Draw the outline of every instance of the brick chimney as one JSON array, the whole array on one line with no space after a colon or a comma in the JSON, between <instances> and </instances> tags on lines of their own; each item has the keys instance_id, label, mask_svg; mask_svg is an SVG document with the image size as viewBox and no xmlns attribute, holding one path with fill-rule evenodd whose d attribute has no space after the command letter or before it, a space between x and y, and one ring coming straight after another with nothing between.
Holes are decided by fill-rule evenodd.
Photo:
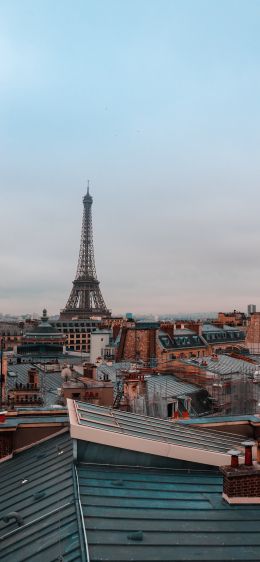
<instances>
[{"instance_id":1,"label":"brick chimney","mask_svg":"<svg viewBox=\"0 0 260 562\"><path fill-rule=\"evenodd\" d=\"M117 338L119 334L121 328L120 324L114 324L112 327L112 336L114 342Z\"/></svg>"},{"instance_id":2,"label":"brick chimney","mask_svg":"<svg viewBox=\"0 0 260 562\"><path fill-rule=\"evenodd\" d=\"M174 324L171 322L162 322L160 326L161 330L168 334L172 339L174 335Z\"/></svg>"},{"instance_id":3,"label":"brick chimney","mask_svg":"<svg viewBox=\"0 0 260 562\"><path fill-rule=\"evenodd\" d=\"M28 370L28 380L29 384L33 384L37 386L38 386L39 382L39 378L37 369L33 367Z\"/></svg>"},{"instance_id":4,"label":"brick chimney","mask_svg":"<svg viewBox=\"0 0 260 562\"><path fill-rule=\"evenodd\" d=\"M97 369L96 365L89 363L84 363L83 366L83 375L84 377L91 378L95 380L97 379Z\"/></svg>"},{"instance_id":5,"label":"brick chimney","mask_svg":"<svg viewBox=\"0 0 260 562\"><path fill-rule=\"evenodd\" d=\"M186 323L186 328L190 330L195 332L198 336L202 336L202 322L198 321L189 321L191 322Z\"/></svg>"},{"instance_id":6,"label":"brick chimney","mask_svg":"<svg viewBox=\"0 0 260 562\"><path fill-rule=\"evenodd\" d=\"M223 475L223 492L222 497L230 504L260 504L260 464L256 463L253 463L252 449L255 444L255 441L246 441L241 444L245 447L245 464L239 464L238 458L240 451L233 450L228 452L231 454L231 463L229 466L219 467ZM260 458L260 443L258 443L257 455L257 459Z\"/></svg>"}]
</instances>

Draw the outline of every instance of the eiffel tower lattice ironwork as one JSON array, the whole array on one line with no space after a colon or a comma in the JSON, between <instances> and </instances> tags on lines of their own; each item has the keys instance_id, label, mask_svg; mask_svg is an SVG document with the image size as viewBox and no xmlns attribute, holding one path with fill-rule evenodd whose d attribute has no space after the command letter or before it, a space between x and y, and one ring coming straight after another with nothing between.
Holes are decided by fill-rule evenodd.
<instances>
[{"instance_id":1,"label":"eiffel tower lattice ironwork","mask_svg":"<svg viewBox=\"0 0 260 562\"><path fill-rule=\"evenodd\" d=\"M76 276L69 298L65 307L61 312L61 318L87 318L91 316L110 316L110 312L106 306L99 286L99 282L97 278L95 263L93 238L92 219L92 207L93 199L89 192L89 181L88 183L87 193L83 199L83 214L81 238L80 249Z\"/></svg>"}]
</instances>

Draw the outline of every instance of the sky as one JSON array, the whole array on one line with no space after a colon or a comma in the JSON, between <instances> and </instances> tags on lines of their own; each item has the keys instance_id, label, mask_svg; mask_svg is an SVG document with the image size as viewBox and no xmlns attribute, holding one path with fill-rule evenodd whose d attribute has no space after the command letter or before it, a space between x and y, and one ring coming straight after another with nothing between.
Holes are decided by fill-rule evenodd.
<instances>
[{"instance_id":1,"label":"sky","mask_svg":"<svg viewBox=\"0 0 260 562\"><path fill-rule=\"evenodd\" d=\"M170 313L242 309L253 302L260 311L260 267L259 252L260 230L260 158L260 71L260 2L255 0L56 0L1 0L0 5L0 263L0 313L40 313L45 306L50 314L58 314L68 299L77 268L84 194L89 178L92 197L96 268L105 302L114 313L126 312L164 314Z\"/></svg>"}]
</instances>

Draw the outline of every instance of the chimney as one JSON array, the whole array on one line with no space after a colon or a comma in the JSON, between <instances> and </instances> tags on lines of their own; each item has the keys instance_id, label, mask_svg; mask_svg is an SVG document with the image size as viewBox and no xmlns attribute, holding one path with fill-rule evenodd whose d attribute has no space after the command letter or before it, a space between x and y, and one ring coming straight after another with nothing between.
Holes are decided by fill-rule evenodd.
<instances>
[{"instance_id":1,"label":"chimney","mask_svg":"<svg viewBox=\"0 0 260 562\"><path fill-rule=\"evenodd\" d=\"M174 334L174 324L171 322L165 322L160 324L160 329L166 333L172 338L173 338Z\"/></svg>"},{"instance_id":2,"label":"chimney","mask_svg":"<svg viewBox=\"0 0 260 562\"><path fill-rule=\"evenodd\" d=\"M84 363L83 366L83 376L89 378L96 380L97 378L97 369L96 365L89 363Z\"/></svg>"},{"instance_id":3,"label":"chimney","mask_svg":"<svg viewBox=\"0 0 260 562\"><path fill-rule=\"evenodd\" d=\"M121 328L120 324L114 324L112 328L112 336L114 342L117 338L119 334Z\"/></svg>"},{"instance_id":4,"label":"chimney","mask_svg":"<svg viewBox=\"0 0 260 562\"><path fill-rule=\"evenodd\" d=\"M255 441L246 441L241 444L245 447L245 460L244 464L239 464L239 456L241 452L237 450L232 450L228 452L231 456L231 463L229 466L219 467L223 475L223 492L222 497L230 504L260 504L260 465L258 463L253 463L252 449L255 444ZM257 461L260 457L260 443L257 449Z\"/></svg>"},{"instance_id":5,"label":"chimney","mask_svg":"<svg viewBox=\"0 0 260 562\"><path fill-rule=\"evenodd\" d=\"M202 336L202 322L198 321L190 321L190 322L186 324L187 329L188 329L195 332L198 336Z\"/></svg>"},{"instance_id":6,"label":"chimney","mask_svg":"<svg viewBox=\"0 0 260 562\"><path fill-rule=\"evenodd\" d=\"M28 380L29 384L33 384L38 386L39 381L38 377L38 373L36 368L30 368L28 371Z\"/></svg>"}]
</instances>

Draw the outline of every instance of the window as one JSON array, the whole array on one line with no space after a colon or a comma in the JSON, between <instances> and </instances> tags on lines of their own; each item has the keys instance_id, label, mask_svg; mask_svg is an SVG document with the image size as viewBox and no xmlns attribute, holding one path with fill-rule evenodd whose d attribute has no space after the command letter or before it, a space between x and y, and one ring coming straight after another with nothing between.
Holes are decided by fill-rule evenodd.
<instances>
[{"instance_id":1,"label":"window","mask_svg":"<svg viewBox=\"0 0 260 562\"><path fill-rule=\"evenodd\" d=\"M169 403L168 405L167 403L167 415L168 417L172 417L173 411L173 403Z\"/></svg>"}]
</instances>

